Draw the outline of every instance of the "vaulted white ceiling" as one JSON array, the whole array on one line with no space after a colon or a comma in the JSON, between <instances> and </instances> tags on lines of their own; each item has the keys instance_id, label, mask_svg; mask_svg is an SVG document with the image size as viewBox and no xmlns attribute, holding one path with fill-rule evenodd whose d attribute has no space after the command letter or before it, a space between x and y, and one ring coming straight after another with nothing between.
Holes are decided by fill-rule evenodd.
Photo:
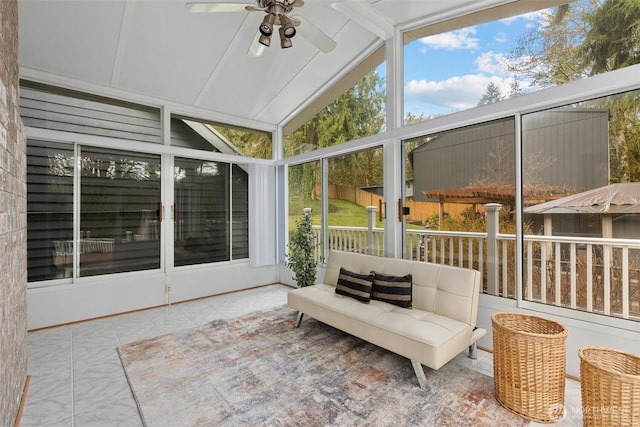
<instances>
[{"instance_id":1,"label":"vaulted white ceiling","mask_svg":"<svg viewBox=\"0 0 640 427\"><path fill-rule=\"evenodd\" d=\"M507 2L500 0L305 0L305 5L294 12L307 19L337 42L337 47L329 53L322 53L301 36L295 36L292 48L282 50L276 37L260 58L246 55L264 15L260 12L218 13L190 13L182 0L19 0L19 44L21 74L25 77L44 76L44 79L79 82L110 91L121 91L251 121L270 126L284 123L318 94L328 84L355 67L358 61L384 44L384 39L393 36L393 28L408 28L412 23L478 6L485 8ZM250 5L252 0L239 0Z\"/></svg>"}]
</instances>

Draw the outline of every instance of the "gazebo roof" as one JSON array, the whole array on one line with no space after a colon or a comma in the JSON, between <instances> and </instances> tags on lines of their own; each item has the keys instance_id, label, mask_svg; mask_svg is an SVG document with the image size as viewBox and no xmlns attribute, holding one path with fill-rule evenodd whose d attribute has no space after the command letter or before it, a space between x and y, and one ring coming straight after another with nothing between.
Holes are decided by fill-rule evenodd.
<instances>
[{"instance_id":1,"label":"gazebo roof","mask_svg":"<svg viewBox=\"0 0 640 427\"><path fill-rule=\"evenodd\" d=\"M629 183L622 183L612 184L557 199L525 208L523 213L534 214L552 214L575 213L640 213L640 182L631 182Z\"/></svg>"}]
</instances>

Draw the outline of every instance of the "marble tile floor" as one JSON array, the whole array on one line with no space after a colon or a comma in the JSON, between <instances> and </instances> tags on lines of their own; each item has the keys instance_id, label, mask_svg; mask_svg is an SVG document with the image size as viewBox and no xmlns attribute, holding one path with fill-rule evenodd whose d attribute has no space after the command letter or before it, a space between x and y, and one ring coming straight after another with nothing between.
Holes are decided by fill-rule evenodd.
<instances>
[{"instance_id":1,"label":"marble tile floor","mask_svg":"<svg viewBox=\"0 0 640 427\"><path fill-rule=\"evenodd\" d=\"M68 325L29 332L28 371L31 379L20 426L101 427L142 425L135 402L115 348L123 344L208 323L213 320L236 317L256 311L277 307L286 303L286 294L291 288L278 284L218 296ZM579 383L567 379L564 419L554 425L563 426L582 426ZM492 376L492 354L479 349L477 360L471 360L464 353L457 357L454 362Z\"/></svg>"}]
</instances>

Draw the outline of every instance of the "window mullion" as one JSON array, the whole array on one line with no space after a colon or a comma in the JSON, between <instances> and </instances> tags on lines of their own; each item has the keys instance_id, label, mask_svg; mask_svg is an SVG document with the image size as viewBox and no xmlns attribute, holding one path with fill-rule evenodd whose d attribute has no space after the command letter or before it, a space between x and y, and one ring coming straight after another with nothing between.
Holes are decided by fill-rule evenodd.
<instances>
[{"instance_id":1,"label":"window mullion","mask_svg":"<svg viewBox=\"0 0 640 427\"><path fill-rule=\"evenodd\" d=\"M72 281L75 281L79 276L80 246L80 219L81 199L80 195L81 183L81 146L74 142L74 148L73 195L73 269Z\"/></svg>"}]
</instances>

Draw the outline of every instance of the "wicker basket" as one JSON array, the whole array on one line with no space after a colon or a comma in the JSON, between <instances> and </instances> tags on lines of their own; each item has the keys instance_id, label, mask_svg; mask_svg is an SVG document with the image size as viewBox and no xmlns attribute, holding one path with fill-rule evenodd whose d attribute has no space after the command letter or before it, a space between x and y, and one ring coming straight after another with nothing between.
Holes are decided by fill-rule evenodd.
<instances>
[{"instance_id":1,"label":"wicker basket","mask_svg":"<svg viewBox=\"0 0 640 427\"><path fill-rule=\"evenodd\" d=\"M611 349L596 347L584 347L579 350L583 425L588 426L640 426L640 357L630 354Z\"/></svg>"},{"instance_id":2,"label":"wicker basket","mask_svg":"<svg viewBox=\"0 0 640 427\"><path fill-rule=\"evenodd\" d=\"M494 386L496 399L505 407L523 417L541 423L552 423L561 420L564 414L564 403L566 360L565 342L569 331L559 323L531 315L504 312L492 314Z\"/></svg>"}]
</instances>

